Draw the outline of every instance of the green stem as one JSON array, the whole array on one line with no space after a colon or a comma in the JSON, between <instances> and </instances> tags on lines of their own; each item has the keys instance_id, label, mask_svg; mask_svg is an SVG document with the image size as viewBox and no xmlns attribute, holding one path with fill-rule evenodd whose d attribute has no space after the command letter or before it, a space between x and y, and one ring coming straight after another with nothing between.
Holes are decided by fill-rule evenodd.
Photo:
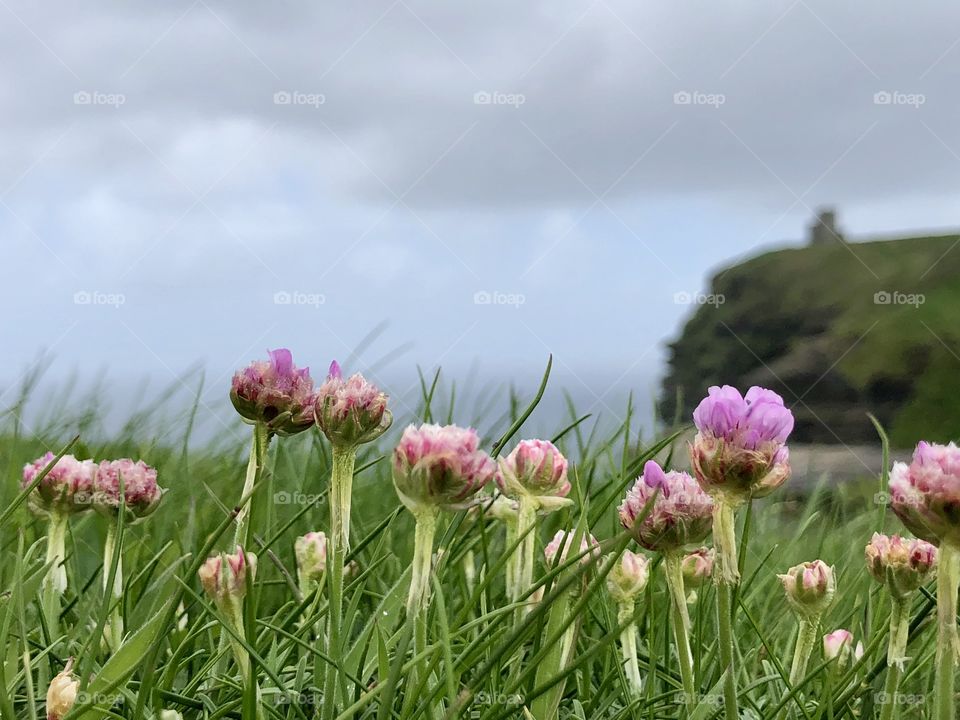
<instances>
[{"instance_id":1,"label":"green stem","mask_svg":"<svg viewBox=\"0 0 960 720\"><path fill-rule=\"evenodd\" d=\"M416 521L415 530L414 554L411 572L411 582L407 600L406 609L408 616L418 616L429 606L430 577L432 550L438 512L433 508L427 508L415 514Z\"/></svg>"},{"instance_id":2,"label":"green stem","mask_svg":"<svg viewBox=\"0 0 960 720\"><path fill-rule=\"evenodd\" d=\"M517 529L518 537L523 537L521 546L522 552L519 562L519 578L515 591L517 600L529 592L533 582L536 540L536 513L537 507L534 501L525 495L521 495L519 502L518 525ZM530 605L528 600L520 610L520 616L524 617L530 610Z\"/></svg>"},{"instance_id":3,"label":"green stem","mask_svg":"<svg viewBox=\"0 0 960 720\"><path fill-rule=\"evenodd\" d=\"M637 628L634 620L635 608L634 600L620 602L618 610L618 624L628 623L623 629L620 635L624 670L631 690L635 697L640 697L642 693L642 679L640 674L637 650L636 636Z\"/></svg>"},{"instance_id":4,"label":"green stem","mask_svg":"<svg viewBox=\"0 0 960 720\"><path fill-rule=\"evenodd\" d=\"M739 581L735 528L735 510L729 500L718 495L714 500L713 527L714 543L717 553L715 564L715 578L717 594L718 639L721 668L724 674L724 703L726 720L738 720L737 680L736 676L732 602L733 589Z\"/></svg>"},{"instance_id":5,"label":"green stem","mask_svg":"<svg viewBox=\"0 0 960 720\"><path fill-rule=\"evenodd\" d=\"M671 551L664 554L664 564L668 588L671 597L673 629L684 694L684 702L688 718L696 707L696 689L693 670L693 658L689 642L690 620L686 600L683 575L681 565L683 556L677 551Z\"/></svg>"},{"instance_id":6,"label":"green stem","mask_svg":"<svg viewBox=\"0 0 960 720\"><path fill-rule=\"evenodd\" d=\"M893 595L892 602L887 658L887 672L881 702L880 720L893 720L899 686L904 670L904 666L909 630L909 599Z\"/></svg>"},{"instance_id":7,"label":"green stem","mask_svg":"<svg viewBox=\"0 0 960 720\"><path fill-rule=\"evenodd\" d=\"M356 455L355 448L334 445L332 453L332 470L329 494L330 522L330 535L328 539L328 557L327 566L330 592L328 611L328 652L332 658L342 658L341 648L343 593L343 572L349 544L351 494ZM324 685L324 718L334 718L336 708L337 685L340 678L337 666L328 663Z\"/></svg>"},{"instance_id":8,"label":"green stem","mask_svg":"<svg viewBox=\"0 0 960 720\"><path fill-rule=\"evenodd\" d=\"M253 429L253 439L241 497L244 498L236 518L236 530L234 540L234 546L239 545L247 549L249 543L249 521L251 500L250 496L260 479L265 461L270 439L270 433L266 425L262 423L256 423Z\"/></svg>"},{"instance_id":9,"label":"green stem","mask_svg":"<svg viewBox=\"0 0 960 720\"><path fill-rule=\"evenodd\" d=\"M64 565L65 555L66 536L68 527L68 514L53 510L49 517L46 556L46 562L49 568L43 582L43 609L50 635L50 639L53 643L59 635L59 617L61 610L61 598L67 587L67 579L66 570Z\"/></svg>"},{"instance_id":10,"label":"green stem","mask_svg":"<svg viewBox=\"0 0 960 720\"><path fill-rule=\"evenodd\" d=\"M798 626L797 637L789 678L791 687L795 687L805 678L809 659L816 645L819 625L819 618L812 619L800 618Z\"/></svg>"},{"instance_id":11,"label":"green stem","mask_svg":"<svg viewBox=\"0 0 960 720\"><path fill-rule=\"evenodd\" d=\"M118 535L118 524L123 520L118 516L115 521L108 526L104 547L103 576L103 589L105 597L110 592L110 602L112 606L107 633L109 647L114 653L121 645L124 629L121 608L121 601L123 590L122 549L117 561L112 590L107 587Z\"/></svg>"},{"instance_id":12,"label":"green stem","mask_svg":"<svg viewBox=\"0 0 960 720\"><path fill-rule=\"evenodd\" d=\"M505 570L506 596L512 602L516 602L518 598L517 590L519 579L520 557L522 553L522 547L514 547L519 536L518 529L518 521L514 518L509 518L504 521L505 527L505 545L510 551Z\"/></svg>"},{"instance_id":13,"label":"green stem","mask_svg":"<svg viewBox=\"0 0 960 720\"><path fill-rule=\"evenodd\" d=\"M938 625L938 641L936 655L936 687L934 720L955 720L954 713L955 702L954 691L956 658L960 641L957 630L957 594L960 581L960 549L949 542L943 542L939 549L937 591Z\"/></svg>"}]
</instances>

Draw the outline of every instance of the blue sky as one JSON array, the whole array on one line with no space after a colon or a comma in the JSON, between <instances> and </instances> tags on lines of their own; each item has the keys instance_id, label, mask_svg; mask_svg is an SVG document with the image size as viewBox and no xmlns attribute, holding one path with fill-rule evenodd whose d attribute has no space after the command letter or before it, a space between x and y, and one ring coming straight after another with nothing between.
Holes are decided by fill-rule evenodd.
<instances>
[{"instance_id":1,"label":"blue sky","mask_svg":"<svg viewBox=\"0 0 960 720\"><path fill-rule=\"evenodd\" d=\"M619 407L629 389L649 403L663 368L664 346L693 310L674 297L706 290L710 273L734 259L802 240L814 207L838 204L842 226L854 236L957 226L955 199L960 170L958 9L931 3L853 8L818 1L747 4L580 2L489 3L474 7L405 0L309 7L196 1L135 8L113 1L80 9L72 4L11 2L0 7L0 97L6 109L0 123L0 298L7 312L0 339L7 352L0 393L13 386L44 349L52 360L47 381L108 375L128 384L145 376L162 385L198 362L222 385L232 369L282 344L321 373L331 358L345 358L375 327L382 330L349 368L370 371L399 395L415 379L414 368L442 364L449 375L534 385L549 351L557 358L557 381L593 405Z\"/></svg>"}]
</instances>

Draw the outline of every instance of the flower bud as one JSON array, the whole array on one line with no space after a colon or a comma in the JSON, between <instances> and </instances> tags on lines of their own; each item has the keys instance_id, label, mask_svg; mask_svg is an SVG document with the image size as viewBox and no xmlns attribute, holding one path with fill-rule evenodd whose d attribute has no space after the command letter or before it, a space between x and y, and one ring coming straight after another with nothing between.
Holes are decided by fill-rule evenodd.
<instances>
[{"instance_id":1,"label":"flower bud","mask_svg":"<svg viewBox=\"0 0 960 720\"><path fill-rule=\"evenodd\" d=\"M326 380L317 392L315 404L315 416L318 425L333 445L348 448L374 440L385 432L392 424L392 415L387 408L387 396L360 374L355 374L344 380L338 363L333 360Z\"/></svg>"},{"instance_id":2,"label":"flower bud","mask_svg":"<svg viewBox=\"0 0 960 720\"><path fill-rule=\"evenodd\" d=\"M183 720L182 714L178 712L173 710L165 709L166 710L161 710L159 716L160 720Z\"/></svg>"},{"instance_id":3,"label":"flower bud","mask_svg":"<svg viewBox=\"0 0 960 720\"><path fill-rule=\"evenodd\" d=\"M60 720L68 714L76 702L79 686L79 682L72 674L73 659L71 658L60 673L53 678L48 688L46 702L47 720Z\"/></svg>"},{"instance_id":4,"label":"flower bud","mask_svg":"<svg viewBox=\"0 0 960 720\"><path fill-rule=\"evenodd\" d=\"M825 659L830 660L836 659L839 667L844 668L850 665L852 660L858 660L864 655L864 649L862 643L858 643L854 648L854 638L851 632L844 629L839 629L823 636L823 650Z\"/></svg>"},{"instance_id":5,"label":"flower bud","mask_svg":"<svg viewBox=\"0 0 960 720\"><path fill-rule=\"evenodd\" d=\"M206 592L223 612L237 614L248 589L248 583L252 583L255 575L257 559L255 555L245 551L238 545L234 554L222 553L208 558L198 571L201 584Z\"/></svg>"},{"instance_id":6,"label":"flower bud","mask_svg":"<svg viewBox=\"0 0 960 720\"><path fill-rule=\"evenodd\" d=\"M323 531L310 532L295 541L295 553L299 583L302 590L312 589L322 580L325 571L327 558L327 538Z\"/></svg>"},{"instance_id":7,"label":"flower bud","mask_svg":"<svg viewBox=\"0 0 960 720\"><path fill-rule=\"evenodd\" d=\"M294 365L290 351L286 349L268 351L270 359L266 361L256 361L234 375L230 395L231 400L238 413L249 423L263 423L273 434L288 435L298 433L309 428L314 423L314 405L313 382L309 374L309 368L299 369Z\"/></svg>"},{"instance_id":8,"label":"flower bud","mask_svg":"<svg viewBox=\"0 0 960 720\"><path fill-rule=\"evenodd\" d=\"M633 600L645 589L649 578L649 560L645 555L625 550L621 556L611 569L606 580L607 589L611 597L618 603Z\"/></svg>"},{"instance_id":9,"label":"flower bud","mask_svg":"<svg viewBox=\"0 0 960 720\"><path fill-rule=\"evenodd\" d=\"M490 456L479 448L479 437L473 429L465 429L452 425L444 426L425 424L418 427L410 426L406 428L393 455L393 481L400 499L407 508L416 513L429 508L460 510L471 505L476 495L494 475L496 465Z\"/></svg>"},{"instance_id":10,"label":"flower bud","mask_svg":"<svg viewBox=\"0 0 960 720\"><path fill-rule=\"evenodd\" d=\"M551 567L565 564L576 533L559 530L544 549L544 554L547 565ZM580 559L581 564L587 564L600 557L600 547L598 542L592 534L586 533L581 536L580 549L575 555L583 555ZM592 551L587 553L588 547Z\"/></svg>"},{"instance_id":11,"label":"flower bud","mask_svg":"<svg viewBox=\"0 0 960 720\"><path fill-rule=\"evenodd\" d=\"M30 494L28 502L32 510L38 514L47 515L54 513L67 514L80 512L89 508L96 474L96 464L91 460L78 461L73 455L63 455L43 478ZM37 477L56 457L49 452L24 467L21 487L25 488L32 484Z\"/></svg>"},{"instance_id":12,"label":"flower bud","mask_svg":"<svg viewBox=\"0 0 960 720\"><path fill-rule=\"evenodd\" d=\"M835 591L834 570L819 559L792 567L786 574L778 575L784 587L789 604L797 614L807 618L818 618L831 604Z\"/></svg>"},{"instance_id":13,"label":"flower bud","mask_svg":"<svg viewBox=\"0 0 960 720\"><path fill-rule=\"evenodd\" d=\"M118 512L120 504L120 481L122 476L124 505L130 520L140 519L150 514L157 508L165 490L157 485L157 471L140 460L134 462L130 458L111 461L103 461L99 464L95 479L93 501L95 509L104 514L114 515Z\"/></svg>"},{"instance_id":14,"label":"flower bud","mask_svg":"<svg viewBox=\"0 0 960 720\"><path fill-rule=\"evenodd\" d=\"M649 461L645 464L643 473L629 491L619 509L620 521L624 528L631 531L639 544L649 550L665 552L703 541L712 528L713 502L692 477L686 473L675 471L665 473L655 461ZM646 516L639 520L651 499L653 504Z\"/></svg>"},{"instance_id":15,"label":"flower bud","mask_svg":"<svg viewBox=\"0 0 960 720\"><path fill-rule=\"evenodd\" d=\"M785 442L794 426L793 414L784 405L781 397L772 391L752 386L744 397L732 386L713 387L694 412L694 419L698 432L690 449L693 468L702 487L711 494L722 494L738 504L751 497L762 497L783 484L790 476L789 455Z\"/></svg>"},{"instance_id":16,"label":"flower bud","mask_svg":"<svg viewBox=\"0 0 960 720\"><path fill-rule=\"evenodd\" d=\"M917 446L910 465L900 462L894 464L890 474L889 487L892 509L908 529L921 538L937 546L943 541L960 546L960 449L952 442L947 445L933 444L921 441Z\"/></svg>"},{"instance_id":17,"label":"flower bud","mask_svg":"<svg viewBox=\"0 0 960 720\"><path fill-rule=\"evenodd\" d=\"M568 461L551 442L542 440L523 440L504 458L499 459L496 482L502 493L511 498L517 499L522 496L533 498L537 507L548 512L573 503L566 498L571 488L567 475Z\"/></svg>"},{"instance_id":18,"label":"flower bud","mask_svg":"<svg viewBox=\"0 0 960 720\"><path fill-rule=\"evenodd\" d=\"M689 585L694 587L698 586L704 581L712 576L716 552L713 548L705 547L701 547L684 556L681 562L681 569L685 582Z\"/></svg>"},{"instance_id":19,"label":"flower bud","mask_svg":"<svg viewBox=\"0 0 960 720\"><path fill-rule=\"evenodd\" d=\"M902 538L898 535L888 536L875 533L865 549L865 555L867 567L872 576L879 582L886 585L895 596L903 599L931 579L936 573L937 548L924 540Z\"/></svg>"}]
</instances>

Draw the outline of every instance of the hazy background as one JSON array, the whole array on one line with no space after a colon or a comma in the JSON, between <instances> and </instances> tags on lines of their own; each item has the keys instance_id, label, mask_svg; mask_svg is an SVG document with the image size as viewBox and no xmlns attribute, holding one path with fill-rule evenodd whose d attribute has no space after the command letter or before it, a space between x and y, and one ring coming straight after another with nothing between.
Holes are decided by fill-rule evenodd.
<instances>
[{"instance_id":1,"label":"hazy background","mask_svg":"<svg viewBox=\"0 0 960 720\"><path fill-rule=\"evenodd\" d=\"M938 2L898 3L762 2L490 2L472 5L410 0L303 4L243 2L77 3L0 0L0 296L4 309L0 406L44 350L52 361L43 381L51 388L111 379L102 392L126 406L181 380L193 389L195 363L207 369L205 405L220 407L231 370L282 345L321 376L333 356L375 376L402 402L416 394L415 368L442 365L450 379L535 386L549 351L555 355L555 387L569 387L585 410L618 414L630 389L648 407L657 393L666 341L676 334L712 269L771 246L801 242L815 207L835 203L845 232L855 237L956 226L960 162L960 8ZM378 333L356 358L350 354L376 328Z\"/></svg>"}]
</instances>

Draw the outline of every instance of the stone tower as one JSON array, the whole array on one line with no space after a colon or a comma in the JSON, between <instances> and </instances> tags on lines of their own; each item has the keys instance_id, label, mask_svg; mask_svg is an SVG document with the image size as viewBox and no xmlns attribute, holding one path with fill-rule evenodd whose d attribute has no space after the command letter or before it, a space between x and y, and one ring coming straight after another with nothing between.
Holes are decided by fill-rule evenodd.
<instances>
[{"instance_id":1,"label":"stone tower","mask_svg":"<svg viewBox=\"0 0 960 720\"><path fill-rule=\"evenodd\" d=\"M832 244L838 241L843 242L844 240L843 236L836 225L836 213L834 209L829 207L818 209L817 217L811 225L809 233L809 241L811 245L821 245Z\"/></svg>"}]
</instances>

